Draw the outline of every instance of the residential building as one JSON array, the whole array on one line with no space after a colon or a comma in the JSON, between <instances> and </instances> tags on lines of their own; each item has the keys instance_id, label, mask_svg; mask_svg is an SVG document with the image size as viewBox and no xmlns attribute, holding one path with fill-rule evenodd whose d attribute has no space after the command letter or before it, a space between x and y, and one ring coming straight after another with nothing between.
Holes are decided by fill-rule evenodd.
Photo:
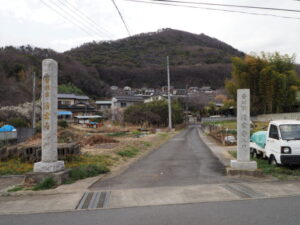
<instances>
[{"instance_id":1,"label":"residential building","mask_svg":"<svg viewBox=\"0 0 300 225\"><path fill-rule=\"evenodd\" d=\"M117 108L125 108L138 103L144 102L144 98L139 96L116 96L112 98L112 107Z\"/></svg>"},{"instance_id":2,"label":"residential building","mask_svg":"<svg viewBox=\"0 0 300 225\"><path fill-rule=\"evenodd\" d=\"M96 101L96 109L99 111L105 111L111 109L112 103L111 99L110 101Z\"/></svg>"},{"instance_id":3,"label":"residential building","mask_svg":"<svg viewBox=\"0 0 300 225\"><path fill-rule=\"evenodd\" d=\"M59 118L65 118L70 119L76 116L85 115L94 115L95 111L95 107L89 104L89 97L87 96L80 96L73 94L58 94L58 112Z\"/></svg>"}]
</instances>

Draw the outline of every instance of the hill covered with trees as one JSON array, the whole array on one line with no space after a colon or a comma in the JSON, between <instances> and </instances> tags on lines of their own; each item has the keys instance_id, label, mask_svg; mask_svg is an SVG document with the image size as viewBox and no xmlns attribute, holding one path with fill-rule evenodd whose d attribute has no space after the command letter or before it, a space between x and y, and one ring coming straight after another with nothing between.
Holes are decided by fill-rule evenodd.
<instances>
[{"instance_id":1,"label":"hill covered with trees","mask_svg":"<svg viewBox=\"0 0 300 225\"><path fill-rule=\"evenodd\" d=\"M59 84L72 84L91 96L102 96L109 95L109 88L103 81L99 79L99 75L96 69L92 67L86 67L71 57L63 54L60 54L50 49L46 49L34 48L30 46L24 46L17 48L9 46L11 47L0 48L0 106L21 104L32 99L32 71L35 71L37 75L37 89L36 91L38 99L41 91L41 63L44 58L52 58L58 61L59 65Z\"/></svg>"},{"instance_id":2,"label":"hill covered with trees","mask_svg":"<svg viewBox=\"0 0 300 225\"><path fill-rule=\"evenodd\" d=\"M40 93L41 61L46 58L53 58L59 62L59 84L70 84L80 89L83 93L96 98L110 96L109 85L139 87L143 86L157 88L166 84L166 56L170 56L171 81L173 86L179 87L192 86L199 86L208 85L215 88L222 87L225 79L230 77L231 69L231 58L235 56L242 57L244 54L223 42L202 34L198 35L171 29L165 29L157 32L142 34L116 41L88 43L63 53L58 53L50 49L34 48L30 46L12 47L6 47L0 48L0 106L20 104L31 99L32 93L32 78L31 71L37 71L37 93Z\"/></svg>"},{"instance_id":3,"label":"hill covered with trees","mask_svg":"<svg viewBox=\"0 0 300 225\"><path fill-rule=\"evenodd\" d=\"M171 29L164 29L157 32L140 34L132 37L110 42L88 43L64 53L73 57L88 67L96 68L99 74L101 79L110 85L130 86L137 87L143 86L154 87L158 87L166 84L166 56L170 57L171 74L172 85L183 88L187 84L198 86L205 85L209 85L217 88L223 85L224 79L230 76L231 68L231 58L234 56L243 56L244 54L223 42L202 34L199 35Z\"/></svg>"}]
</instances>

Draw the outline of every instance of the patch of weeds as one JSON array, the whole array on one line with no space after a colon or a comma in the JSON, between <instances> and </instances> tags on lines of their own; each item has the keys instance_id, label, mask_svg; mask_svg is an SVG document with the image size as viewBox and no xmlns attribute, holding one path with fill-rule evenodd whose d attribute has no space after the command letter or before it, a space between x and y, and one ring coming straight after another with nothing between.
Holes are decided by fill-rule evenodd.
<instances>
[{"instance_id":1,"label":"patch of weeds","mask_svg":"<svg viewBox=\"0 0 300 225\"><path fill-rule=\"evenodd\" d=\"M117 154L123 157L126 157L131 158L137 155L139 151L140 150L134 147L130 147L130 148L117 152Z\"/></svg>"},{"instance_id":2,"label":"patch of weeds","mask_svg":"<svg viewBox=\"0 0 300 225\"><path fill-rule=\"evenodd\" d=\"M1 162L0 165L0 176L3 175L14 175L28 173L26 172L32 171L33 167L33 164L28 162L24 162L19 159L9 159L11 160Z\"/></svg>"},{"instance_id":3,"label":"patch of weeds","mask_svg":"<svg viewBox=\"0 0 300 225\"><path fill-rule=\"evenodd\" d=\"M149 142L144 141L144 142L141 143L146 147L150 147L151 145L151 143Z\"/></svg>"},{"instance_id":4,"label":"patch of weeds","mask_svg":"<svg viewBox=\"0 0 300 225\"><path fill-rule=\"evenodd\" d=\"M17 185L12 188L7 190L7 192L16 192L22 190L23 190L24 187L21 185Z\"/></svg>"},{"instance_id":5,"label":"patch of weeds","mask_svg":"<svg viewBox=\"0 0 300 225\"><path fill-rule=\"evenodd\" d=\"M71 169L69 173L69 178L63 183L66 184L70 184L78 180L90 177L96 176L100 174L108 173L110 170L106 166L96 165L85 165L87 166L83 166L72 168Z\"/></svg>"},{"instance_id":6,"label":"patch of weeds","mask_svg":"<svg viewBox=\"0 0 300 225\"><path fill-rule=\"evenodd\" d=\"M57 186L57 184L55 180L54 181L53 177L48 177L46 178L42 181L34 186L32 190L36 191L39 190L44 190L53 188Z\"/></svg>"},{"instance_id":7,"label":"patch of weeds","mask_svg":"<svg viewBox=\"0 0 300 225\"><path fill-rule=\"evenodd\" d=\"M237 151L229 151L229 154L235 158L237 158Z\"/></svg>"},{"instance_id":8,"label":"patch of weeds","mask_svg":"<svg viewBox=\"0 0 300 225\"><path fill-rule=\"evenodd\" d=\"M123 131L121 132L117 132L106 134L107 136L114 137L119 137L127 135L127 132Z\"/></svg>"},{"instance_id":9,"label":"patch of weeds","mask_svg":"<svg viewBox=\"0 0 300 225\"><path fill-rule=\"evenodd\" d=\"M68 168L73 168L77 167L90 165L105 166L105 167L112 166L116 160L117 159L108 155L99 155L81 154L83 155L72 156L68 156L65 161L67 169Z\"/></svg>"},{"instance_id":10,"label":"patch of weeds","mask_svg":"<svg viewBox=\"0 0 300 225\"><path fill-rule=\"evenodd\" d=\"M137 136L139 136L143 133L140 131L134 131L133 130L132 135Z\"/></svg>"},{"instance_id":11,"label":"patch of weeds","mask_svg":"<svg viewBox=\"0 0 300 225\"><path fill-rule=\"evenodd\" d=\"M161 138L162 139L163 139L167 138L168 134L169 133L159 133L159 135Z\"/></svg>"},{"instance_id":12,"label":"patch of weeds","mask_svg":"<svg viewBox=\"0 0 300 225\"><path fill-rule=\"evenodd\" d=\"M258 168L262 170L265 175L270 175L277 178L281 180L285 180L300 179L300 168L298 167L292 167L271 165L269 164L267 159L263 159L251 158L251 160L255 160L257 163ZM229 151L229 152L232 156L236 158L237 156L237 152L235 151Z\"/></svg>"}]
</instances>

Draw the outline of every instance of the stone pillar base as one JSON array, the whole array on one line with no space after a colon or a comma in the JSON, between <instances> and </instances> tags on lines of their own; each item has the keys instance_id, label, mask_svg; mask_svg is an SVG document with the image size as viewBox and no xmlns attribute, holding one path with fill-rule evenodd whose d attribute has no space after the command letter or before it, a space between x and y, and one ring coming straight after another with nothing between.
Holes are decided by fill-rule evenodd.
<instances>
[{"instance_id":1,"label":"stone pillar base","mask_svg":"<svg viewBox=\"0 0 300 225\"><path fill-rule=\"evenodd\" d=\"M64 170L64 161L49 162L45 162L41 161L41 162L34 163L34 167L33 172L42 173L51 173L60 171Z\"/></svg>"},{"instance_id":2,"label":"stone pillar base","mask_svg":"<svg viewBox=\"0 0 300 225\"><path fill-rule=\"evenodd\" d=\"M52 173L38 172L34 172L26 173L24 179L23 184L26 186L32 186L43 181L44 180L49 177L52 177L59 186L61 184L69 178L69 169L61 171Z\"/></svg>"},{"instance_id":3,"label":"stone pillar base","mask_svg":"<svg viewBox=\"0 0 300 225\"><path fill-rule=\"evenodd\" d=\"M256 161L245 161L231 160L231 167L232 169L243 170L253 170L257 169L257 165Z\"/></svg>"}]
</instances>

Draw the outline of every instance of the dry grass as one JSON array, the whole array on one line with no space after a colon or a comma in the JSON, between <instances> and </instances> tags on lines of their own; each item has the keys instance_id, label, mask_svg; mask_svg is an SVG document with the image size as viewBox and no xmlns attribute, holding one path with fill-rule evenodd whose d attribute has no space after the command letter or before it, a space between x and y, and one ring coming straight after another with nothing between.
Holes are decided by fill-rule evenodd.
<instances>
[{"instance_id":1,"label":"dry grass","mask_svg":"<svg viewBox=\"0 0 300 225\"><path fill-rule=\"evenodd\" d=\"M91 146L104 143L118 143L118 141L108 136L100 135L95 135L93 136L92 136L81 142L82 145L87 145Z\"/></svg>"}]
</instances>

